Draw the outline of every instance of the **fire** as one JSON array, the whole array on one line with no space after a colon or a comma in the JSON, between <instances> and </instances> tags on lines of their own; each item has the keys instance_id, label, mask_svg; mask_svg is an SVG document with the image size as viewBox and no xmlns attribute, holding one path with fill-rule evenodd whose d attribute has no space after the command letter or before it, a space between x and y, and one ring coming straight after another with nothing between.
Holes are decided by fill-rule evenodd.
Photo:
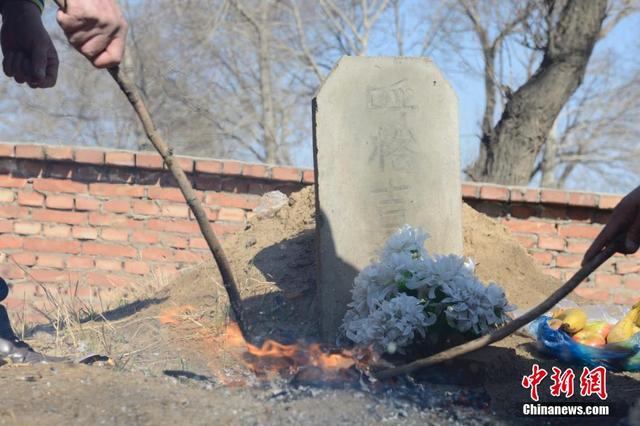
<instances>
[{"instance_id":1,"label":"fire","mask_svg":"<svg viewBox=\"0 0 640 426\"><path fill-rule=\"evenodd\" d=\"M299 343L288 345L269 339L264 342L259 347L249 343L244 340L237 324L231 322L223 334L223 343L228 347L235 347L244 351L242 358L245 365L258 377L270 378L276 375L292 377L304 376L304 380L329 381L339 379L343 380L356 369L360 370L370 362L372 355L371 351L356 351L348 350L326 351L317 343L307 344Z\"/></svg>"}]
</instances>

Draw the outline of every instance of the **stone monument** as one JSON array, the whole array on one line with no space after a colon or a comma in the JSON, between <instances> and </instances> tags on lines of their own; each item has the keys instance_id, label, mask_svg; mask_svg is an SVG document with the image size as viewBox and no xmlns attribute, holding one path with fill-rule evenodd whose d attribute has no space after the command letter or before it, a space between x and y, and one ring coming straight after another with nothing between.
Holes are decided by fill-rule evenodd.
<instances>
[{"instance_id":1,"label":"stone monument","mask_svg":"<svg viewBox=\"0 0 640 426\"><path fill-rule=\"evenodd\" d=\"M431 236L426 245L431 253L462 253L461 194L457 101L454 91L434 63L424 58L364 57L342 57L313 99L314 156L316 179L317 228L320 309L323 339L334 342L351 297L353 281L358 272L372 261L387 238L400 226L407 224L424 229Z\"/></svg>"}]
</instances>

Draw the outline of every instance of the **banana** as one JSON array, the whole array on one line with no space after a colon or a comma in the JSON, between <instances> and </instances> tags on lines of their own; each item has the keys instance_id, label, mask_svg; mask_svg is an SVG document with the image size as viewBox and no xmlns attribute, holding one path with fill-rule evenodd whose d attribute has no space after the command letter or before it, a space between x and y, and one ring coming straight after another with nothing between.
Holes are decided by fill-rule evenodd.
<instances>
[{"instance_id":1,"label":"banana","mask_svg":"<svg viewBox=\"0 0 640 426\"><path fill-rule=\"evenodd\" d=\"M607 343L619 343L627 340L634 335L634 325L636 324L640 311L640 304L635 304L627 315L612 327L607 337Z\"/></svg>"},{"instance_id":2,"label":"banana","mask_svg":"<svg viewBox=\"0 0 640 426\"><path fill-rule=\"evenodd\" d=\"M582 310L578 308L571 308L573 309L568 309L559 314L557 318L563 322L561 328L565 331L571 334L575 334L581 330L585 327L587 321L587 317L586 313Z\"/></svg>"},{"instance_id":3,"label":"banana","mask_svg":"<svg viewBox=\"0 0 640 426\"><path fill-rule=\"evenodd\" d=\"M551 328L554 330L558 330L562 325L562 320L555 318L553 319L549 319L547 322L550 328Z\"/></svg>"}]
</instances>

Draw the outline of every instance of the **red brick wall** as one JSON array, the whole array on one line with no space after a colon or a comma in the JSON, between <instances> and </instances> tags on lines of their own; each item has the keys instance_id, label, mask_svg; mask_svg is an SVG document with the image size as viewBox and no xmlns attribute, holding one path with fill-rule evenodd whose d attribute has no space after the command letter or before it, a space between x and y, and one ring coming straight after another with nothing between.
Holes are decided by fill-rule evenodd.
<instances>
[{"instance_id":1,"label":"red brick wall","mask_svg":"<svg viewBox=\"0 0 640 426\"><path fill-rule=\"evenodd\" d=\"M106 299L118 289L149 278L151 273L169 274L210 258L204 240L200 237L198 228L171 177L157 154L146 152L132 152L16 144L0 144L0 251L8 255L0 264L0 274L13 284L11 296L5 303L16 310L43 303L43 292L38 283L50 288L71 288L74 294L85 299L100 297ZM477 209L499 219L511 230L548 273L563 279L577 268L581 255L603 224L619 196L600 194L506 187L464 183L463 198ZM181 157L180 161L209 212L214 228L222 237L243 227L247 218L264 192L277 189L289 193L313 182L313 171L232 161ZM640 256L618 256L607 264L592 280L581 288L580 294L590 299L622 303L629 302L640 285Z\"/></svg>"}]
</instances>

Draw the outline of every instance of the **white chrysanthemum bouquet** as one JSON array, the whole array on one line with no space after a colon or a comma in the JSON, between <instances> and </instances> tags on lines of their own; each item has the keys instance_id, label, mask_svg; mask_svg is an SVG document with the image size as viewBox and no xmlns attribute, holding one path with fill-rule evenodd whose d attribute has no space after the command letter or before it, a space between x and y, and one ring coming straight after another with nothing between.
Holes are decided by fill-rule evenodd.
<instances>
[{"instance_id":1,"label":"white chrysanthemum bouquet","mask_svg":"<svg viewBox=\"0 0 640 426\"><path fill-rule=\"evenodd\" d=\"M379 261L364 268L354 280L353 299L343 321L343 328L347 337L358 345L373 345L376 350L389 353L400 352L419 339L435 345L444 341L447 335L454 333L469 339L485 334L508 320L506 313L514 308L508 305L503 289L492 282L486 287L475 275L473 262L456 255L430 256L424 246L428 234L406 225L391 236L379 254Z\"/></svg>"}]
</instances>

